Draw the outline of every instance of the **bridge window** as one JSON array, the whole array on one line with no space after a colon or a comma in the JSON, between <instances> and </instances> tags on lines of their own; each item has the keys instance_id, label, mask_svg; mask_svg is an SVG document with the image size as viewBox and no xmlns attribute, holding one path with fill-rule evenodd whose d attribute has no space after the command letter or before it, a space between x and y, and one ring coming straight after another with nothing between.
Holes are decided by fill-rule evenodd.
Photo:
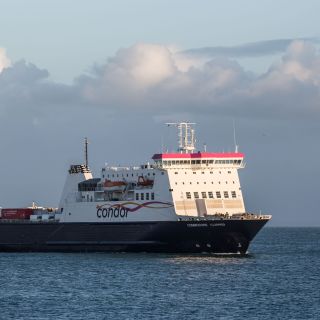
<instances>
[{"instance_id":1,"label":"bridge window","mask_svg":"<svg viewBox=\"0 0 320 320\"><path fill-rule=\"evenodd\" d=\"M149 200L149 193L146 193L146 200Z\"/></svg>"},{"instance_id":2,"label":"bridge window","mask_svg":"<svg viewBox=\"0 0 320 320\"><path fill-rule=\"evenodd\" d=\"M139 200L139 193L136 193L136 200Z\"/></svg>"},{"instance_id":3,"label":"bridge window","mask_svg":"<svg viewBox=\"0 0 320 320\"><path fill-rule=\"evenodd\" d=\"M151 200L154 200L155 198L155 196L153 192L151 194Z\"/></svg>"},{"instance_id":4,"label":"bridge window","mask_svg":"<svg viewBox=\"0 0 320 320\"><path fill-rule=\"evenodd\" d=\"M140 194L141 200L144 200L144 193L142 193Z\"/></svg>"}]
</instances>

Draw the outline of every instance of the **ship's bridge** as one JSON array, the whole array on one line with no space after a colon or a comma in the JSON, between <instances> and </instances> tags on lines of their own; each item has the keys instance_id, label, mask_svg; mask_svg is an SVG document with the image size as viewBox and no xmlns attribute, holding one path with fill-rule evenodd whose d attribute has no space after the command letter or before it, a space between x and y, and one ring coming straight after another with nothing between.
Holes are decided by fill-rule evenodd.
<instances>
[{"instance_id":1,"label":"ship's bridge","mask_svg":"<svg viewBox=\"0 0 320 320\"><path fill-rule=\"evenodd\" d=\"M216 153L202 152L198 152L196 153L166 153L154 154L152 158L155 162L156 166L164 168L173 167L180 167L184 166L197 167L227 167L242 168L245 166L244 159L244 154L239 152Z\"/></svg>"}]
</instances>

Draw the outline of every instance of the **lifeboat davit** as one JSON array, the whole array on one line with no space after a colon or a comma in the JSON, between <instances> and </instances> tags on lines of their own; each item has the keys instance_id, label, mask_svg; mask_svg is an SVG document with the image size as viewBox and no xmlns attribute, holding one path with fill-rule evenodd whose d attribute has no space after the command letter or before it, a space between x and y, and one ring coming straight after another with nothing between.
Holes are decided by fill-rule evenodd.
<instances>
[{"instance_id":1,"label":"lifeboat davit","mask_svg":"<svg viewBox=\"0 0 320 320\"><path fill-rule=\"evenodd\" d=\"M117 181L105 180L104 185L104 189L107 191L124 191L127 185L127 183L123 181Z\"/></svg>"},{"instance_id":2,"label":"lifeboat davit","mask_svg":"<svg viewBox=\"0 0 320 320\"><path fill-rule=\"evenodd\" d=\"M139 176L138 179L137 185L140 186L146 187L153 186L153 180L148 179L142 176Z\"/></svg>"}]
</instances>

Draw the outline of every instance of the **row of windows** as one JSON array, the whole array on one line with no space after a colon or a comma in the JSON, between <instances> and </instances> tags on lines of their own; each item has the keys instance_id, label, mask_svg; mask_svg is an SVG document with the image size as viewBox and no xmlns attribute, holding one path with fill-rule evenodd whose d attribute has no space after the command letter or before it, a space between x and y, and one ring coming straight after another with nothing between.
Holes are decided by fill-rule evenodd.
<instances>
[{"instance_id":1,"label":"row of windows","mask_svg":"<svg viewBox=\"0 0 320 320\"><path fill-rule=\"evenodd\" d=\"M205 182L204 180L203 184L207 184L206 180ZM221 184L221 181L218 181L218 184ZM228 184L228 181L225 181L225 184ZM175 182L175 185L178 185L178 182ZM182 182L182 185L185 185L185 182ZM214 184L213 180L212 182L211 180L211 184ZM235 181L232 181L233 184L235 184ZM192 185L192 182L189 182L190 185ZM196 182L196 184L199 184L199 182Z\"/></svg>"},{"instance_id":2,"label":"row of windows","mask_svg":"<svg viewBox=\"0 0 320 320\"><path fill-rule=\"evenodd\" d=\"M148 193L149 192L145 193L136 193L135 196L136 198L134 199L139 200L154 200L155 198L155 196L153 192L152 193Z\"/></svg>"},{"instance_id":3,"label":"row of windows","mask_svg":"<svg viewBox=\"0 0 320 320\"><path fill-rule=\"evenodd\" d=\"M232 159L230 160L166 160L162 161L162 164L166 166L176 165L195 164L229 164L240 165L242 160L236 160Z\"/></svg>"},{"instance_id":4,"label":"row of windows","mask_svg":"<svg viewBox=\"0 0 320 320\"><path fill-rule=\"evenodd\" d=\"M205 174L207 172L201 171L201 174ZM193 174L197 174L197 171L193 171ZM178 174L180 173L176 171L175 173L174 171L174 174ZM215 172L210 171L210 174L213 174ZM228 174L231 174L231 171L228 171ZM219 174L221 174L221 171L219 171ZM187 174L187 172L183 172L186 174Z\"/></svg>"},{"instance_id":5,"label":"row of windows","mask_svg":"<svg viewBox=\"0 0 320 320\"><path fill-rule=\"evenodd\" d=\"M210 191L208 193L206 192L201 192L201 195L202 199L210 198L212 199L214 198L214 192ZM216 198L218 199L222 198L222 195L220 191L216 191L215 194ZM223 195L225 199L229 198L229 192L224 190ZM192 192L186 192L186 197L187 199L191 199L192 198L191 193ZM199 199L199 192L193 192L194 197L195 199ZM236 198L236 193L235 191L231 191L231 196L232 198Z\"/></svg>"}]
</instances>

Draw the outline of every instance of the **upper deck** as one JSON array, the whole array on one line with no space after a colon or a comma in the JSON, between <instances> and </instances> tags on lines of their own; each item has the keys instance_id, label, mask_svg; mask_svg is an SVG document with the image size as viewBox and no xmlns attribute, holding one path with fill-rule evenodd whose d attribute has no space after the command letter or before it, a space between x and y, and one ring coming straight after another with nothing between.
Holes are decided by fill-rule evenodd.
<instances>
[{"instance_id":1,"label":"upper deck","mask_svg":"<svg viewBox=\"0 0 320 320\"><path fill-rule=\"evenodd\" d=\"M164 168L173 167L171 166L178 167L184 166L199 167L225 167L244 168L245 164L243 160L244 158L244 154L238 152L218 153L200 152L195 153L168 153L154 154L152 158L157 166Z\"/></svg>"}]
</instances>

